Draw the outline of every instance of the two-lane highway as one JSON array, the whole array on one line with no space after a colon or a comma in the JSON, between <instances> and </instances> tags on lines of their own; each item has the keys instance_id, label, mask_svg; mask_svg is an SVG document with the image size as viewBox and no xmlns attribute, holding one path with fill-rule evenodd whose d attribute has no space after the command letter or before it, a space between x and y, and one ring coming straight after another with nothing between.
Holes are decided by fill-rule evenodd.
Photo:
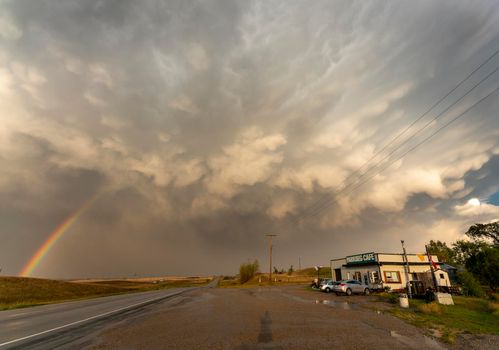
<instances>
[{"instance_id":1,"label":"two-lane highway","mask_svg":"<svg viewBox=\"0 0 499 350\"><path fill-rule=\"evenodd\" d=\"M14 347L20 347L24 344L32 344L38 340L56 336L59 333L80 327L84 325L138 309L147 305L199 288L179 288L103 297L92 299L40 306L29 308L10 310L0 312L0 349L6 349ZM214 279L208 286L216 284Z\"/></svg>"}]
</instances>

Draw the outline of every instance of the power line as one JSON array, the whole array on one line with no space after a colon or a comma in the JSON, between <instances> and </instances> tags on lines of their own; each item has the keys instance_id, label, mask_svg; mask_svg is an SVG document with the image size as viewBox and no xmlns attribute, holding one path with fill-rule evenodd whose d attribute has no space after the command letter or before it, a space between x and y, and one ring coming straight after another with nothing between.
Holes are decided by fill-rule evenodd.
<instances>
[{"instance_id":1,"label":"power line","mask_svg":"<svg viewBox=\"0 0 499 350\"><path fill-rule=\"evenodd\" d=\"M423 144L430 140L434 136L439 132L454 122L462 117L477 105L489 97L496 92L499 91L499 87L497 87L484 97L482 98L457 116L449 121L427 137L397 158L391 161L384 167L382 169L366 179L366 180L356 185L348 194L352 193L356 189L368 182L373 178L391 166L392 164L406 156L409 153L413 151ZM322 208L309 216L313 217L317 215L322 211L326 209L336 201L335 197L334 200L328 203Z\"/></svg>"},{"instance_id":2,"label":"power line","mask_svg":"<svg viewBox=\"0 0 499 350\"><path fill-rule=\"evenodd\" d=\"M347 184L347 180L356 174L385 150L415 125L419 121L422 119L431 111L475 74L475 73L489 62L499 53L499 49L498 49L463 79L453 88L435 103L427 110L402 131L400 132L360 167L345 179L340 186L344 186L339 193L352 184ZM491 75L495 73L496 69L486 77L483 79L463 96L454 103L448 107L424 126L398 146L398 148L404 145L426 128L443 114L450 108L457 103ZM326 204L332 192L330 191L323 195L318 201L303 212L301 216L306 216L308 211L315 211L314 207L318 206L318 207L322 206L321 202L325 201ZM371 171L379 165L381 161L385 160L388 157L385 157L372 168L361 174L357 180L361 179L365 174ZM301 219L300 216L292 221L297 224ZM397 148L389 154L391 155L397 150Z\"/></svg>"},{"instance_id":3,"label":"power line","mask_svg":"<svg viewBox=\"0 0 499 350\"><path fill-rule=\"evenodd\" d=\"M441 98L426 111L401 132L397 135L387 144L380 150L374 154L371 158L344 180L342 184L344 187L336 191L333 195L338 195L364 177L368 173L375 169L382 162L388 158L429 126L436 120L444 114L451 108L458 103L465 97L497 71L499 67L491 72L483 78L463 95L428 122L423 127L419 129L402 143L395 148L386 156L379 161L372 167L364 172L352 183L348 184L348 180L351 178L380 154L404 134L414 125L451 94L456 90L475 73L499 53L499 50L497 50L462 80L457 85ZM328 192L321 197L317 202L308 208L299 216L293 219L293 223L298 223L302 218L307 216L309 212L314 212L319 209L330 200L331 192Z\"/></svg>"},{"instance_id":4,"label":"power line","mask_svg":"<svg viewBox=\"0 0 499 350\"><path fill-rule=\"evenodd\" d=\"M455 91L475 73L486 64L499 53L499 49L493 53L488 59L483 62L463 79L452 89L446 94L441 98L426 111L402 131L398 134L381 149L378 151L367 161L358 169L357 168L356 172L360 170L378 155L382 152L408 131L413 126L419 121L423 118L432 110L437 106L445 99Z\"/></svg>"}]
</instances>

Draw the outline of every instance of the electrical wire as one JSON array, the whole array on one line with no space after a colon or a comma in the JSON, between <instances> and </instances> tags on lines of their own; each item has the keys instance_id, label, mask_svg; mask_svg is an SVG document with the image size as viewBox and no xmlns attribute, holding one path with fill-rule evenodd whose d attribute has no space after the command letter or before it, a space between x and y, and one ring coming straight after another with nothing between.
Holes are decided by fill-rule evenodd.
<instances>
[{"instance_id":1,"label":"electrical wire","mask_svg":"<svg viewBox=\"0 0 499 350\"><path fill-rule=\"evenodd\" d=\"M442 102L475 74L480 69L493 59L499 52L499 49L494 52L463 79L453 88L442 97L427 110L402 131L400 132L370 158L351 174L348 178L344 180L340 186L347 187L351 185L346 185L346 181L358 173L362 169L396 141L415 125L419 121L425 117L431 111ZM301 215L306 215L307 212L311 210L316 206L321 206L321 202L328 199L331 195L330 191L321 197L317 202L305 210ZM429 122L421 129L407 139L403 144L407 143L412 138L428 126L439 117L443 114L443 112ZM372 168L361 174L360 179L368 172L369 172L374 168ZM495 71L488 75L491 76ZM379 161L376 166L380 163Z\"/></svg>"},{"instance_id":2,"label":"electrical wire","mask_svg":"<svg viewBox=\"0 0 499 350\"><path fill-rule=\"evenodd\" d=\"M497 87L484 97L476 102L471 106L454 118L439 128L427 137L408 150L397 158L391 161L385 166L380 170L362 182L356 185L348 194L352 193L356 189L368 182L376 176L388 168L396 162L404 157L409 153L415 150L435 136L439 132L447 127L457 120L466 115L469 111L496 92L499 91L499 87ZM310 217L314 217L334 203L337 200L332 201L318 211L310 215Z\"/></svg>"},{"instance_id":3,"label":"electrical wire","mask_svg":"<svg viewBox=\"0 0 499 350\"><path fill-rule=\"evenodd\" d=\"M499 50L497 50L463 79L452 89L435 103L427 110L402 131L399 133L381 149L378 151L367 161L342 182L344 187L337 191L333 195L341 194L344 191L350 186L355 185L355 182L351 183L347 185L348 180L351 178L363 168L391 145L410 129L418 122L456 90L481 68L493 59L499 52ZM436 120L473 91L477 87L495 73L499 68L498 67L483 78L463 95L451 104L408 138L404 142L394 149L386 156L379 161L372 167L360 175L355 181L359 181L361 179L368 173L377 168L381 163L392 155L430 125ZM315 212L318 208L321 212L321 207L328 203L332 194L329 192L324 195L314 204L308 208L299 216L294 218L293 222L297 223L304 217L308 216L310 212Z\"/></svg>"}]
</instances>

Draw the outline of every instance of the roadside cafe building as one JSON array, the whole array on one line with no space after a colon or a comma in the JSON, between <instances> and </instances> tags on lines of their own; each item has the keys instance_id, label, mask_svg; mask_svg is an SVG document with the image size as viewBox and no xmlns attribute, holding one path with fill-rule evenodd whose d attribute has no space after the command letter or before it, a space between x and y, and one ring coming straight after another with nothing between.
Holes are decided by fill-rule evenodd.
<instances>
[{"instance_id":1,"label":"roadside cafe building","mask_svg":"<svg viewBox=\"0 0 499 350\"><path fill-rule=\"evenodd\" d=\"M372 290L383 289L387 287L393 291L405 289L407 285L406 272L409 278L409 282L416 294L424 293L425 289L433 286L433 281L431 275L430 263L426 254L407 254L407 265L403 254L377 253L372 252L348 256L344 258L334 259L330 260L332 279L335 281L353 279L357 280L366 285ZM438 257L432 254L432 260L436 268L434 273L436 280L437 286L447 291L451 286L449 279L448 274L445 270L440 269L442 263L438 262Z\"/></svg>"}]
</instances>

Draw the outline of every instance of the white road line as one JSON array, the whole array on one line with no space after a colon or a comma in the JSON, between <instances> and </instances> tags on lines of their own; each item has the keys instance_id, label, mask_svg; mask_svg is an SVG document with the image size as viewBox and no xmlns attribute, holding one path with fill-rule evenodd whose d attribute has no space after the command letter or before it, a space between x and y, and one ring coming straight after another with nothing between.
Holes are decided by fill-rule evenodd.
<instances>
[{"instance_id":1,"label":"white road line","mask_svg":"<svg viewBox=\"0 0 499 350\"><path fill-rule=\"evenodd\" d=\"M25 315L30 313L28 313L24 312L26 313L21 313L10 315L7 316L7 318L17 317L20 316Z\"/></svg>"},{"instance_id":2,"label":"white road line","mask_svg":"<svg viewBox=\"0 0 499 350\"><path fill-rule=\"evenodd\" d=\"M175 296L185 291L182 291L168 295L164 295L160 297L151 299L137 303L124 307L117 309L104 313L90 317L64 325L27 336L16 339L2 343L0 343L0 347L8 345L21 341L52 332L58 330L65 328L81 323L94 319L95 319L109 315L118 312L138 306L142 304L147 304L147 303L162 299L166 297Z\"/></svg>"}]
</instances>

